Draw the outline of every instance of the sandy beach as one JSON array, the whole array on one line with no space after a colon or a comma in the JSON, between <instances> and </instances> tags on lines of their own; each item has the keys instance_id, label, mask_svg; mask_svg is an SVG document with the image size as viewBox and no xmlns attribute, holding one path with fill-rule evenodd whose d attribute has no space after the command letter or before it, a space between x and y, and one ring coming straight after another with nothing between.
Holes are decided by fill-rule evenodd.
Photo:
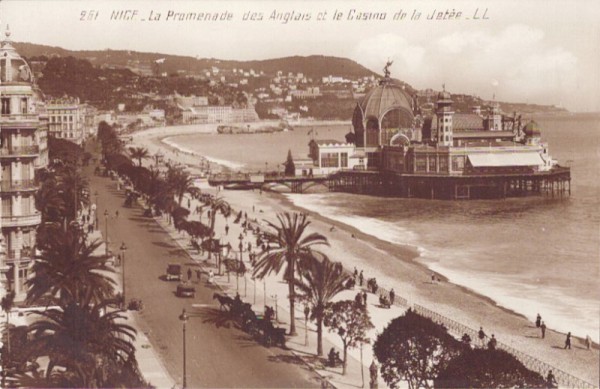
<instances>
[{"instance_id":1,"label":"sandy beach","mask_svg":"<svg viewBox=\"0 0 600 389\"><path fill-rule=\"evenodd\" d=\"M599 351L596 344L591 351L586 349L582 339L574 338L572 350L563 350L565 334L551 330L547 331L545 339L541 339L539 330L531 320L500 307L491 300L475 293L464 287L447 282L442 276L439 282L431 283L431 270L412 260L420 254L414 248L395 245L365 234L347 225L334 222L310 211L311 229L328 237L330 246L321 249L333 260L342 262L345 268L351 272L354 268L364 271L365 279L375 277L379 285L388 290L394 288L396 295L407 300L409 305L418 304L475 330L481 326L488 335L494 334L498 341L597 386L599 379ZM132 135L134 145L147 148L152 156L159 151L164 155L164 161L174 161L187 165L192 173L198 173L201 156L176 150L164 144L161 140L173 135L216 132L216 125L196 125L153 129ZM246 212L259 220L274 220L276 213L284 211L307 211L294 206L284 195L278 193L253 191L222 191L218 194L223 196L235 210ZM388 322L377 322L375 331L381 331ZM211 162L211 171L216 171L217 165ZM202 185L205 189L208 184L203 181ZM533 317L536 312L530 312Z\"/></svg>"}]
</instances>

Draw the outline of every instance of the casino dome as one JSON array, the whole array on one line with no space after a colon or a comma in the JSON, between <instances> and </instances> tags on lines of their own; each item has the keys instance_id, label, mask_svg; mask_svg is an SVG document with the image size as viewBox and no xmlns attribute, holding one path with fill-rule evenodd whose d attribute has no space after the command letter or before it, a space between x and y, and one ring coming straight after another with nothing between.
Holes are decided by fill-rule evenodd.
<instances>
[{"instance_id":1,"label":"casino dome","mask_svg":"<svg viewBox=\"0 0 600 389\"><path fill-rule=\"evenodd\" d=\"M379 146L383 144L388 144L395 131L387 131L393 129L395 130L412 128L414 119L412 97L405 92L401 85L386 77L380 83L380 84L371 90L357 103L353 116L353 127L356 134L356 145L370 147Z\"/></svg>"},{"instance_id":2,"label":"casino dome","mask_svg":"<svg viewBox=\"0 0 600 389\"><path fill-rule=\"evenodd\" d=\"M10 32L7 27L5 34L5 38L0 45L0 82L4 83L17 82L22 82L33 83L33 75L29 66L25 60L21 57L13 46L10 37Z\"/></svg>"},{"instance_id":3,"label":"casino dome","mask_svg":"<svg viewBox=\"0 0 600 389\"><path fill-rule=\"evenodd\" d=\"M540 137L541 135L541 129L538 124L538 123L532 120L527 124L523 130L526 136L531 137Z\"/></svg>"}]
</instances>

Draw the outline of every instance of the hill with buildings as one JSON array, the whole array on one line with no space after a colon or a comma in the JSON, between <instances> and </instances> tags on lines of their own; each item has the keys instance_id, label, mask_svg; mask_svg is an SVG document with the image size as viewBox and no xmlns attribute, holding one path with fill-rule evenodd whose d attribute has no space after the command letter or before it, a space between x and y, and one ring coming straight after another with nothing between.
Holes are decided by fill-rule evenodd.
<instances>
[{"instance_id":1,"label":"hill with buildings","mask_svg":"<svg viewBox=\"0 0 600 389\"><path fill-rule=\"evenodd\" d=\"M17 50L28 59L44 93L56 97L69 96L76 97L101 109L111 110L123 103L127 111L138 111L149 105L164 109L168 117L177 120L178 107L174 101L176 96L205 96L209 105L246 106L249 101L255 108L261 118L290 117L311 117L317 119L350 119L357 100L378 83L380 76L350 59L318 55L303 57L299 56L253 61L235 61L119 50L72 51L57 47L25 43L15 43ZM401 80L394 80L412 96L416 96L416 103L425 113L432 107L439 92L431 89L419 91ZM501 109L508 114L516 111L527 114L534 113L567 112L554 106L500 102ZM458 94L454 96L456 112L470 112L473 106L484 106L490 103L475 96Z\"/></svg>"}]
</instances>

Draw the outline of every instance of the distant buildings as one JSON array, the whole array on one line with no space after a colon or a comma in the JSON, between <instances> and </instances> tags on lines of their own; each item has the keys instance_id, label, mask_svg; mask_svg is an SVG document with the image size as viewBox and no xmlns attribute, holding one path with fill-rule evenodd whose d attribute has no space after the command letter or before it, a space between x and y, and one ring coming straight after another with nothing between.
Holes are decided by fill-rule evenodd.
<instances>
[{"instance_id":1,"label":"distant buildings","mask_svg":"<svg viewBox=\"0 0 600 389\"><path fill-rule=\"evenodd\" d=\"M175 100L178 108L180 109L182 116L182 122L185 124L199 124L222 123L229 123L252 122L259 119L255 109L250 104L248 107L238 108L232 106L218 105L208 105L208 98L204 97L192 96L188 97L182 96L177 96Z\"/></svg>"},{"instance_id":2,"label":"distant buildings","mask_svg":"<svg viewBox=\"0 0 600 389\"><path fill-rule=\"evenodd\" d=\"M41 215L35 206L35 194L39 187L35 179L36 171L47 166L48 162L47 137L47 118L42 111L41 94L34 82L33 75L28 65L15 50L10 41L10 32L6 31L6 38L0 45L0 99L1 103L0 126L0 163L1 169L0 192L1 199L0 216L0 297L10 290L15 291L18 300L23 299L25 291L24 283L27 278L35 256L36 229L41 222Z\"/></svg>"},{"instance_id":3,"label":"distant buildings","mask_svg":"<svg viewBox=\"0 0 600 389\"><path fill-rule=\"evenodd\" d=\"M46 101L46 106L49 122L49 136L68 140L77 144L81 144L90 132L85 127L85 107L79 103L79 99L73 98L63 98Z\"/></svg>"}]
</instances>

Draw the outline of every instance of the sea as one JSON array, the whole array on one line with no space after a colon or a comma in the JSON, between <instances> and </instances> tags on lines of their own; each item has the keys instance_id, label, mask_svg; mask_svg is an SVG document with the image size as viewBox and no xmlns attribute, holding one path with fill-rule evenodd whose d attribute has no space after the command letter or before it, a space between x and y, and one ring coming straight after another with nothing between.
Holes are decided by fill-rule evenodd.
<instances>
[{"instance_id":1,"label":"sea","mask_svg":"<svg viewBox=\"0 0 600 389\"><path fill-rule=\"evenodd\" d=\"M549 143L550 154L562 165L572 167L571 197L560 199L533 197L499 200L448 201L374 197L339 193L291 194L285 195L297 206L359 229L364 233L397 245L408 245L417 248L420 255L416 260L456 283L494 300L497 304L534 320L537 313L541 314L548 327L582 337L589 335L598 343L600 335L600 115L537 116L542 132L542 138ZM294 131L265 134L238 134L234 135L202 134L170 137L164 141L185 151L197 153L237 171L282 170L289 150L293 156L306 157L311 138L341 140L352 129L349 125L297 127Z\"/></svg>"}]
</instances>

